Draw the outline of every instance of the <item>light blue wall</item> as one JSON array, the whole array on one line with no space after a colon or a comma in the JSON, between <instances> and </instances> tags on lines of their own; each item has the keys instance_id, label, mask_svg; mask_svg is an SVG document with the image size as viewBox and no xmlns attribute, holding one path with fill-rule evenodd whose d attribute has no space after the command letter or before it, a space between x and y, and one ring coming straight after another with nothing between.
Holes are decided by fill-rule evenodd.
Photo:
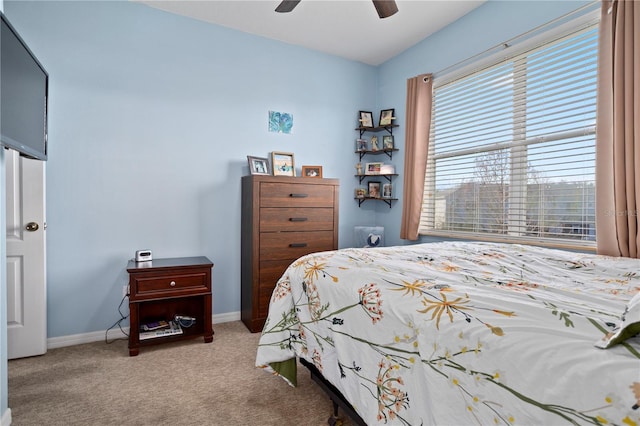
<instances>
[{"instance_id":1,"label":"light blue wall","mask_svg":"<svg viewBox=\"0 0 640 426\"><path fill-rule=\"evenodd\" d=\"M353 198L355 157L353 153L357 110L373 110L376 121L380 108L395 108L400 126L395 138L400 151L393 161L401 176L394 183L397 195L402 185L403 137L406 79L420 73L436 71L578 7L574 2L515 2L491 1L397 57L376 68L170 14L130 2L103 2L17 1L5 0L5 12L50 73L50 154L47 166L48 256L48 337L55 337L104 330L118 319L117 308L127 277L125 265L136 249L151 248L155 257L206 255L214 262L214 315L240 311L240 177L249 173L245 155L267 156L272 150L294 152L296 165L324 165L324 176L340 178L340 247L352 246L353 225L384 225L387 244L399 244L401 204L366 203L359 209ZM294 113L294 135L267 133L267 113L270 109Z\"/></svg>"},{"instance_id":2,"label":"light blue wall","mask_svg":"<svg viewBox=\"0 0 640 426\"><path fill-rule=\"evenodd\" d=\"M353 152L357 111L375 105L376 71L373 67L170 14L131 2L6 2L7 14L50 73L49 161L47 165L48 337L54 337L105 329L115 321L123 284L127 283L126 263L137 249L151 248L155 257L208 256L215 264L213 275L214 314L240 311L240 177L248 174L247 155L266 156L272 151L294 152L296 165L323 165L325 175L351 184L355 170ZM348 184L340 194L340 246L350 245L354 222L373 221L375 213L357 210ZM292 112L294 119L293 136L267 132L268 110Z\"/></svg>"}]
</instances>

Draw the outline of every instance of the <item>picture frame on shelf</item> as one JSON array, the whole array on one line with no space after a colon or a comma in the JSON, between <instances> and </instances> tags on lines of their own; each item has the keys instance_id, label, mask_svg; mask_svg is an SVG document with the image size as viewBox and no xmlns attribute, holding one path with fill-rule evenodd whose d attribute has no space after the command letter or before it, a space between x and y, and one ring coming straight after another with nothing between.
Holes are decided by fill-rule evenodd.
<instances>
[{"instance_id":1,"label":"picture frame on shelf","mask_svg":"<svg viewBox=\"0 0 640 426\"><path fill-rule=\"evenodd\" d=\"M390 150L394 149L394 136L392 135L383 135L382 139L383 149L386 150Z\"/></svg>"},{"instance_id":2,"label":"picture frame on shelf","mask_svg":"<svg viewBox=\"0 0 640 426\"><path fill-rule=\"evenodd\" d=\"M247 157L250 173L252 175L271 175L271 170L268 158L258 157L248 155Z\"/></svg>"},{"instance_id":3,"label":"picture frame on shelf","mask_svg":"<svg viewBox=\"0 0 640 426\"><path fill-rule=\"evenodd\" d=\"M366 163L365 168L365 175L379 175L380 173L381 168L383 164L382 162L373 162L371 163Z\"/></svg>"},{"instance_id":4,"label":"picture frame on shelf","mask_svg":"<svg viewBox=\"0 0 640 426\"><path fill-rule=\"evenodd\" d=\"M304 166L303 164L302 169L302 176L305 177L321 178L323 177L322 166Z\"/></svg>"},{"instance_id":5,"label":"picture frame on shelf","mask_svg":"<svg viewBox=\"0 0 640 426\"><path fill-rule=\"evenodd\" d=\"M392 164L382 164L380 168L379 174L384 175L391 175L395 174L395 166Z\"/></svg>"},{"instance_id":6,"label":"picture frame on shelf","mask_svg":"<svg viewBox=\"0 0 640 426\"><path fill-rule=\"evenodd\" d=\"M380 194L381 186L381 182L377 181L369 181L368 184L368 197L371 198L381 198L381 192Z\"/></svg>"},{"instance_id":7,"label":"picture frame on shelf","mask_svg":"<svg viewBox=\"0 0 640 426\"><path fill-rule=\"evenodd\" d=\"M359 111L359 127L366 128L373 128L374 126L373 117L372 112L368 111Z\"/></svg>"},{"instance_id":8,"label":"picture frame on shelf","mask_svg":"<svg viewBox=\"0 0 640 426\"><path fill-rule=\"evenodd\" d=\"M374 136L371 137L371 151L376 151L380 150L378 137L374 135Z\"/></svg>"},{"instance_id":9,"label":"picture frame on shelf","mask_svg":"<svg viewBox=\"0 0 640 426\"><path fill-rule=\"evenodd\" d=\"M395 119L394 114L395 110L392 108L393 109L389 109L381 110L380 114L379 123L379 127L389 126L393 124L392 123L393 119Z\"/></svg>"},{"instance_id":10,"label":"picture frame on shelf","mask_svg":"<svg viewBox=\"0 0 640 426\"><path fill-rule=\"evenodd\" d=\"M366 188L362 187L355 189L355 198L362 199L366 197L367 196L367 192Z\"/></svg>"},{"instance_id":11,"label":"picture frame on shelf","mask_svg":"<svg viewBox=\"0 0 640 426\"><path fill-rule=\"evenodd\" d=\"M362 138L358 138L357 140L356 138L356 151L361 152L367 151L368 147L368 143L366 139Z\"/></svg>"},{"instance_id":12,"label":"picture frame on shelf","mask_svg":"<svg viewBox=\"0 0 640 426\"><path fill-rule=\"evenodd\" d=\"M278 152L274 151L272 154L272 158L273 176L296 176L295 172L294 157L294 153L284 152Z\"/></svg>"},{"instance_id":13,"label":"picture frame on shelf","mask_svg":"<svg viewBox=\"0 0 640 426\"><path fill-rule=\"evenodd\" d=\"M392 197L392 184L390 183L384 183L382 187L382 198L391 199Z\"/></svg>"}]
</instances>

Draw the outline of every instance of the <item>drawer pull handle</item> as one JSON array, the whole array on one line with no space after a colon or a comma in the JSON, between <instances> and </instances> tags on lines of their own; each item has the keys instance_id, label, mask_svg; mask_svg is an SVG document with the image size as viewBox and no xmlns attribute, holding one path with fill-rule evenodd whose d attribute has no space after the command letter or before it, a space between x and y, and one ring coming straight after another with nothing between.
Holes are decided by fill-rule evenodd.
<instances>
[{"instance_id":1,"label":"drawer pull handle","mask_svg":"<svg viewBox=\"0 0 640 426\"><path fill-rule=\"evenodd\" d=\"M288 219L292 222L304 222L308 220L306 217L293 217Z\"/></svg>"},{"instance_id":2,"label":"drawer pull handle","mask_svg":"<svg viewBox=\"0 0 640 426\"><path fill-rule=\"evenodd\" d=\"M177 284L176 283L175 281L171 281L170 284L171 287L173 287Z\"/></svg>"},{"instance_id":3,"label":"drawer pull handle","mask_svg":"<svg viewBox=\"0 0 640 426\"><path fill-rule=\"evenodd\" d=\"M292 193L291 192L290 197L295 198L304 198L308 197L308 194L300 193Z\"/></svg>"},{"instance_id":4,"label":"drawer pull handle","mask_svg":"<svg viewBox=\"0 0 640 426\"><path fill-rule=\"evenodd\" d=\"M291 243L289 246L293 248L297 248L306 247L307 245L307 243Z\"/></svg>"}]
</instances>

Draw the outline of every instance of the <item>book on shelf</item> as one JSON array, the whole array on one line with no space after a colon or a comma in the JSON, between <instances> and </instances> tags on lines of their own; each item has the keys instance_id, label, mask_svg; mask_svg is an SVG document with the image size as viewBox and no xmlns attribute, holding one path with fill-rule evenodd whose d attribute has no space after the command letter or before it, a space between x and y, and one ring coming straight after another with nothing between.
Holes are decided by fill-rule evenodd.
<instances>
[{"instance_id":1,"label":"book on shelf","mask_svg":"<svg viewBox=\"0 0 640 426\"><path fill-rule=\"evenodd\" d=\"M141 331L139 334L139 340L144 340L175 335L183 334L183 331L179 324L173 321L168 321L168 328L161 328L153 330L147 331Z\"/></svg>"},{"instance_id":2,"label":"book on shelf","mask_svg":"<svg viewBox=\"0 0 640 426\"><path fill-rule=\"evenodd\" d=\"M169 322L162 320L158 321L156 321L144 324L141 325L141 330L139 331L152 331L160 329L166 329L170 327L170 326Z\"/></svg>"}]
</instances>

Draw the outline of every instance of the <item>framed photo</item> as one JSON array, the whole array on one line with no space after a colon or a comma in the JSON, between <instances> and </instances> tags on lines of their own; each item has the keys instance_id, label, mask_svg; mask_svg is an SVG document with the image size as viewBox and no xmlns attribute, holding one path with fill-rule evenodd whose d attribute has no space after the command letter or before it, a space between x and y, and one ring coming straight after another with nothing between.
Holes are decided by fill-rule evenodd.
<instances>
[{"instance_id":1,"label":"framed photo","mask_svg":"<svg viewBox=\"0 0 640 426\"><path fill-rule=\"evenodd\" d=\"M295 176L294 155L293 153L281 152L272 152L272 156L273 176Z\"/></svg>"},{"instance_id":2,"label":"framed photo","mask_svg":"<svg viewBox=\"0 0 640 426\"><path fill-rule=\"evenodd\" d=\"M360 111L359 114L359 120L360 126L358 127L369 128L373 128L374 126L373 121L373 117L372 112L366 111Z\"/></svg>"},{"instance_id":3,"label":"framed photo","mask_svg":"<svg viewBox=\"0 0 640 426\"><path fill-rule=\"evenodd\" d=\"M311 177L322 178L322 166L302 166L302 176L305 177Z\"/></svg>"},{"instance_id":4,"label":"framed photo","mask_svg":"<svg viewBox=\"0 0 640 426\"><path fill-rule=\"evenodd\" d=\"M355 191L355 198L357 198L361 199L366 197L367 196L367 192L366 188L356 188Z\"/></svg>"},{"instance_id":5,"label":"framed photo","mask_svg":"<svg viewBox=\"0 0 640 426\"><path fill-rule=\"evenodd\" d=\"M253 175L271 175L270 165L268 158L264 158L251 156L247 156L249 167L250 173Z\"/></svg>"},{"instance_id":6,"label":"framed photo","mask_svg":"<svg viewBox=\"0 0 640 426\"><path fill-rule=\"evenodd\" d=\"M392 120L395 118L394 115L394 109L387 109L385 110L381 110L380 114L379 123L379 127L388 126L392 124Z\"/></svg>"},{"instance_id":7,"label":"framed photo","mask_svg":"<svg viewBox=\"0 0 640 426\"><path fill-rule=\"evenodd\" d=\"M393 135L384 135L383 138L383 149L386 150L390 150L394 148L394 139Z\"/></svg>"},{"instance_id":8,"label":"framed photo","mask_svg":"<svg viewBox=\"0 0 640 426\"><path fill-rule=\"evenodd\" d=\"M382 164L380 168L380 174L383 175L391 175L395 174L395 166L392 164Z\"/></svg>"},{"instance_id":9,"label":"framed photo","mask_svg":"<svg viewBox=\"0 0 640 426\"><path fill-rule=\"evenodd\" d=\"M382 198L392 198L392 184L390 183L384 183L382 189Z\"/></svg>"},{"instance_id":10,"label":"framed photo","mask_svg":"<svg viewBox=\"0 0 640 426\"><path fill-rule=\"evenodd\" d=\"M378 151L380 148L379 144L378 137L374 135L374 136L371 137L371 150L374 151Z\"/></svg>"},{"instance_id":11,"label":"framed photo","mask_svg":"<svg viewBox=\"0 0 640 426\"><path fill-rule=\"evenodd\" d=\"M371 198L380 198L381 196L380 189L381 191L381 182L377 181L372 181L368 182L368 196Z\"/></svg>"},{"instance_id":12,"label":"framed photo","mask_svg":"<svg viewBox=\"0 0 640 426\"><path fill-rule=\"evenodd\" d=\"M380 174L380 170L383 164L382 162L375 162L373 163L366 163L365 168L365 175L378 175Z\"/></svg>"},{"instance_id":13,"label":"framed photo","mask_svg":"<svg viewBox=\"0 0 640 426\"><path fill-rule=\"evenodd\" d=\"M367 151L368 147L368 144L366 139L362 138L358 138L357 140L356 138L356 151L361 151L359 152L366 151Z\"/></svg>"}]
</instances>

